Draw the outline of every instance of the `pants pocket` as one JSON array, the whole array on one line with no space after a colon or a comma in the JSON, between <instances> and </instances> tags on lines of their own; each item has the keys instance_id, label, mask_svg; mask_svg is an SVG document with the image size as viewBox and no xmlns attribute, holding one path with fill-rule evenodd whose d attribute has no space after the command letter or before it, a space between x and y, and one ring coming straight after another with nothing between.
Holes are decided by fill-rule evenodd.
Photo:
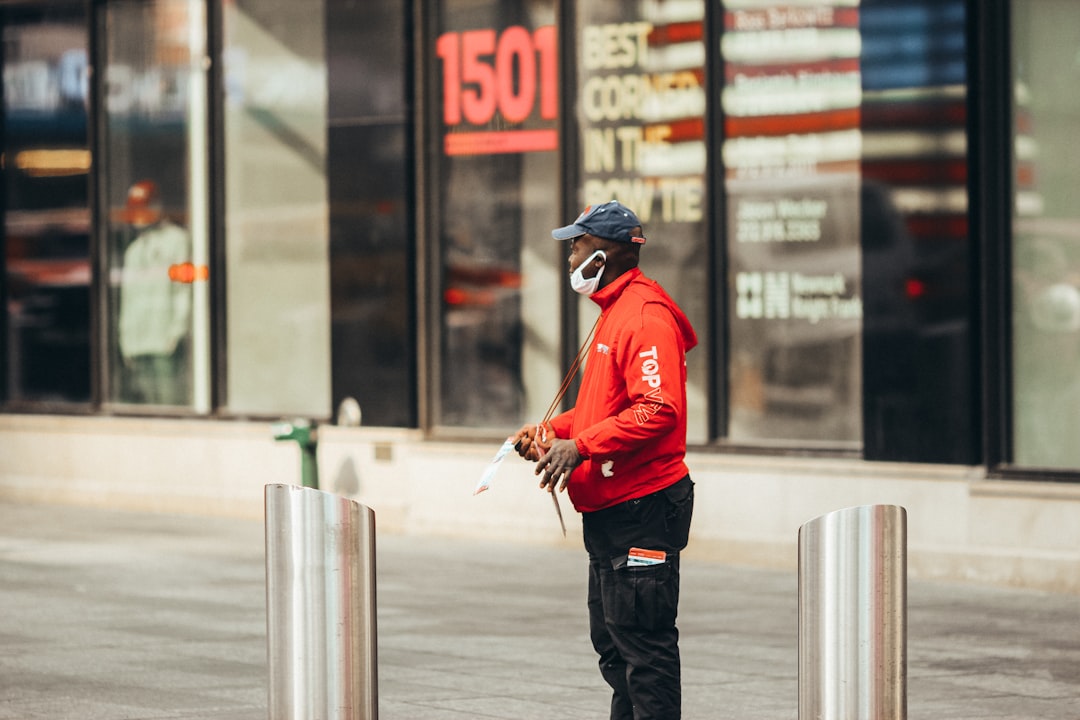
<instances>
[{"instance_id":1,"label":"pants pocket","mask_svg":"<svg viewBox=\"0 0 1080 720\"><path fill-rule=\"evenodd\" d=\"M676 621L679 590L679 577L677 567L677 557L662 564L640 567L623 567L611 573L612 582L604 589L604 604L608 620L617 626L637 628L650 631L673 627Z\"/></svg>"}]
</instances>

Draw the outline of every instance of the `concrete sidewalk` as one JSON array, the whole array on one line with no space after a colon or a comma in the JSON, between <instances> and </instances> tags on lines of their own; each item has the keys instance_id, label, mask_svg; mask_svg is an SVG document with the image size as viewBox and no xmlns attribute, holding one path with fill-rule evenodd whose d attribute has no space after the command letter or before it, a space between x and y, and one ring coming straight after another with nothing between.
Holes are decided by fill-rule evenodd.
<instances>
[{"instance_id":1,"label":"concrete sidewalk","mask_svg":"<svg viewBox=\"0 0 1080 720\"><path fill-rule=\"evenodd\" d=\"M266 643L263 527L259 522L200 517L136 514L83 508L0 504L0 720L266 720ZM470 718L603 720L609 700L588 642L584 603L586 569L584 551L380 534L377 541L380 720L464 720ZM1080 719L1080 601L1079 597L992 588L911 582L908 612L908 717L938 720L1045 719ZM780 720L797 718L797 579L793 573L753 570L696 561L691 551L683 560L681 620L685 719Z\"/></svg>"}]
</instances>

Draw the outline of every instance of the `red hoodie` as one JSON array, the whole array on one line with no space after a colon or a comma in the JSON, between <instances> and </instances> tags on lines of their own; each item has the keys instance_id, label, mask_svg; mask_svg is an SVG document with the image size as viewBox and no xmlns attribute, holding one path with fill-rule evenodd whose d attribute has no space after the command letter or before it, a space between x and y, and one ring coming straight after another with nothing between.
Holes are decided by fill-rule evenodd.
<instances>
[{"instance_id":1,"label":"red hoodie","mask_svg":"<svg viewBox=\"0 0 1080 720\"><path fill-rule=\"evenodd\" d=\"M579 512L592 512L663 489L689 474L685 461L686 435L686 352L697 344L696 335L687 317L661 287L635 267L590 297L603 309L592 348L588 353L582 382L575 407L549 421L557 438L572 438L585 461L571 473L567 488L572 503Z\"/></svg>"}]
</instances>

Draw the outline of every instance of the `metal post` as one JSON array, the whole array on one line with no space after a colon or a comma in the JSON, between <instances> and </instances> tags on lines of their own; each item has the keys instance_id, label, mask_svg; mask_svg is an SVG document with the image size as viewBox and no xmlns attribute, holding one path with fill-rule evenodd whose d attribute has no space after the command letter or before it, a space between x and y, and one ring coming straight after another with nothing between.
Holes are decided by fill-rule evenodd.
<instances>
[{"instance_id":1,"label":"metal post","mask_svg":"<svg viewBox=\"0 0 1080 720\"><path fill-rule=\"evenodd\" d=\"M372 510L354 501L309 487L274 484L265 487L267 610L269 682L269 720L378 720L375 561L375 518Z\"/></svg>"},{"instance_id":2,"label":"metal post","mask_svg":"<svg viewBox=\"0 0 1080 720\"><path fill-rule=\"evenodd\" d=\"M799 720L906 720L906 510L899 506L875 505L850 508L826 514L803 525L799 532Z\"/></svg>"}]
</instances>

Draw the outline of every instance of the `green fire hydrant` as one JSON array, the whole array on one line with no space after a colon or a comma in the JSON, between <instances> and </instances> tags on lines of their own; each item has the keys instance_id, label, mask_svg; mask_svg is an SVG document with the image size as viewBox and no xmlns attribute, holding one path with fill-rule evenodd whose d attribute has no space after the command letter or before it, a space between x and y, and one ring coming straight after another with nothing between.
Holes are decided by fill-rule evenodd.
<instances>
[{"instance_id":1,"label":"green fire hydrant","mask_svg":"<svg viewBox=\"0 0 1080 720\"><path fill-rule=\"evenodd\" d=\"M317 431L316 424L312 421L300 418L287 421L276 422L271 426L274 439L278 441L287 441L291 440L297 442L301 455L301 480L303 486L318 489L318 473L316 449L317 445Z\"/></svg>"}]
</instances>

